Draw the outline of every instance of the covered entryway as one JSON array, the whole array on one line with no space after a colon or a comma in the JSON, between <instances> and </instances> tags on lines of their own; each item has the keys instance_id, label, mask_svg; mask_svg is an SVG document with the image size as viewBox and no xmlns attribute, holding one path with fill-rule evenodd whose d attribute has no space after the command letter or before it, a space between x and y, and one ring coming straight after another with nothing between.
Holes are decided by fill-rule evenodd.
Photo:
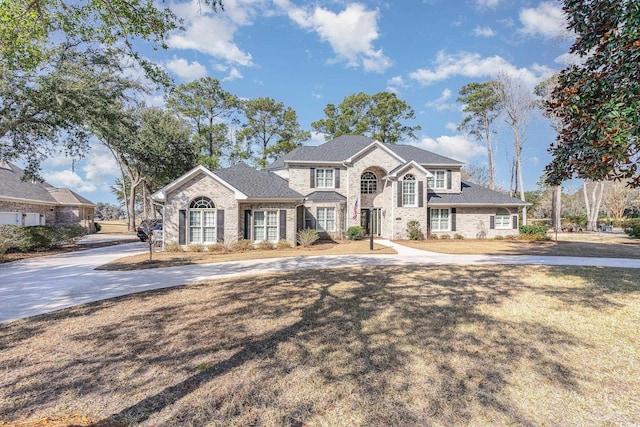
<instances>
[{"instance_id":1,"label":"covered entryway","mask_svg":"<svg viewBox=\"0 0 640 427\"><path fill-rule=\"evenodd\" d=\"M364 230L366 235L370 235L372 232L374 236L381 236L381 208L365 208L360 211L361 222L361 226Z\"/></svg>"}]
</instances>

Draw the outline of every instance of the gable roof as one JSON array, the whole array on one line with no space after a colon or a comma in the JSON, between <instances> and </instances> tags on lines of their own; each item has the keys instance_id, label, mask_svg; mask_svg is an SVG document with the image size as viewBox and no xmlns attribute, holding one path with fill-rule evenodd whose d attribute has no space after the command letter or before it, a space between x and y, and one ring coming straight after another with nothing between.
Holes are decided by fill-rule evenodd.
<instances>
[{"instance_id":1,"label":"gable roof","mask_svg":"<svg viewBox=\"0 0 640 427\"><path fill-rule=\"evenodd\" d=\"M301 194L289 188L287 181L274 173L264 170L257 170L243 163L238 164L227 168L212 171L201 165L197 166L161 189L156 192L151 196L153 200L165 201L168 192L186 182L201 173L212 178L234 192L236 199L242 200L251 199L304 199Z\"/></svg>"},{"instance_id":2,"label":"gable roof","mask_svg":"<svg viewBox=\"0 0 640 427\"><path fill-rule=\"evenodd\" d=\"M212 173L220 177L243 193L249 198L264 199L302 199L303 195L290 188L287 181L283 178L275 174L266 170L257 170L243 163L228 168L216 170Z\"/></svg>"},{"instance_id":3,"label":"gable roof","mask_svg":"<svg viewBox=\"0 0 640 427\"><path fill-rule=\"evenodd\" d=\"M383 144L370 138L359 135L343 135L318 146L301 146L279 158L265 168L269 170L285 168L287 163L341 163L347 161L370 146L376 144L396 156L403 162L413 160L422 165L462 166L463 163L422 149L414 146L401 144L397 145Z\"/></svg>"},{"instance_id":4,"label":"gable roof","mask_svg":"<svg viewBox=\"0 0 640 427\"><path fill-rule=\"evenodd\" d=\"M13 164L5 161L0 161L0 199L19 201L29 203L52 205L64 205L69 206L86 205L95 206L92 202L76 193L66 188L57 188L45 182L40 182L29 180L23 181L24 171L20 168Z\"/></svg>"},{"instance_id":5,"label":"gable roof","mask_svg":"<svg viewBox=\"0 0 640 427\"><path fill-rule=\"evenodd\" d=\"M328 202L346 202L347 198L343 195L334 191L315 191L306 196L306 200L313 202L319 203Z\"/></svg>"},{"instance_id":6,"label":"gable roof","mask_svg":"<svg viewBox=\"0 0 640 427\"><path fill-rule=\"evenodd\" d=\"M428 192L427 197L427 204L433 206L489 206L493 205L498 206L515 206L519 207L532 205L531 204L499 192L471 182L463 181L461 184L461 193L440 193Z\"/></svg>"}]
</instances>

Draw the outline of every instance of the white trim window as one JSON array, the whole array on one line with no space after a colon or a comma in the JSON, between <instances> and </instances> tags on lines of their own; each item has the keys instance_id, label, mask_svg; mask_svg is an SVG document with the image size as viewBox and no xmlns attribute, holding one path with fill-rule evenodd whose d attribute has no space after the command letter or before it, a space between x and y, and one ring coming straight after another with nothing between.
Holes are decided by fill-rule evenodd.
<instances>
[{"instance_id":1,"label":"white trim window","mask_svg":"<svg viewBox=\"0 0 640 427\"><path fill-rule=\"evenodd\" d=\"M361 194L377 194L377 177L373 172L369 171L365 171L361 176Z\"/></svg>"},{"instance_id":2,"label":"white trim window","mask_svg":"<svg viewBox=\"0 0 640 427\"><path fill-rule=\"evenodd\" d=\"M446 177L446 171L442 170L435 170L437 171L433 171L434 178L433 176L434 189L445 189L447 188Z\"/></svg>"},{"instance_id":3,"label":"white trim window","mask_svg":"<svg viewBox=\"0 0 640 427\"><path fill-rule=\"evenodd\" d=\"M253 232L254 242L259 243L257 242L268 241L274 243L278 241L279 234L278 211L253 211Z\"/></svg>"},{"instance_id":4,"label":"white trim window","mask_svg":"<svg viewBox=\"0 0 640 427\"><path fill-rule=\"evenodd\" d=\"M316 177L315 181L316 187L321 188L334 188L335 184L334 175L334 169L326 168L328 169L316 169Z\"/></svg>"},{"instance_id":5,"label":"white trim window","mask_svg":"<svg viewBox=\"0 0 640 427\"><path fill-rule=\"evenodd\" d=\"M495 217L495 229L509 229L512 227L511 220L511 214L507 208L501 208L497 210Z\"/></svg>"},{"instance_id":6,"label":"white trim window","mask_svg":"<svg viewBox=\"0 0 640 427\"><path fill-rule=\"evenodd\" d=\"M335 231L335 208L323 207L317 208L316 222L318 231L332 232Z\"/></svg>"},{"instance_id":7,"label":"white trim window","mask_svg":"<svg viewBox=\"0 0 640 427\"><path fill-rule=\"evenodd\" d=\"M415 175L409 174L404 176L402 183L402 206L417 206L416 188L417 188Z\"/></svg>"},{"instance_id":8,"label":"white trim window","mask_svg":"<svg viewBox=\"0 0 640 427\"><path fill-rule=\"evenodd\" d=\"M203 196L193 200L189 209L189 244L198 243L206 244L211 243L216 243L216 213L215 206L211 199Z\"/></svg>"},{"instance_id":9,"label":"white trim window","mask_svg":"<svg viewBox=\"0 0 640 427\"><path fill-rule=\"evenodd\" d=\"M450 222L449 220L450 216L450 212L448 208L431 208L431 231L450 231Z\"/></svg>"}]
</instances>

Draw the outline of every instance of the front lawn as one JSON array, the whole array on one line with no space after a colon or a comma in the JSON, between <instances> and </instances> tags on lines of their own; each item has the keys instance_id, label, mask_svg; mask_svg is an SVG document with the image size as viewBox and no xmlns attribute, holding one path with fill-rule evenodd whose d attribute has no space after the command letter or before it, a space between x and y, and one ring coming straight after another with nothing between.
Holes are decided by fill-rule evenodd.
<instances>
[{"instance_id":1,"label":"front lawn","mask_svg":"<svg viewBox=\"0 0 640 427\"><path fill-rule=\"evenodd\" d=\"M633 425L640 423L640 286L637 270L623 269L528 266L391 266L347 269L331 269L220 280L138 294L81 306L0 325L0 420L8 422L54 419L84 420L102 425L325 426L530 425Z\"/></svg>"}]
</instances>

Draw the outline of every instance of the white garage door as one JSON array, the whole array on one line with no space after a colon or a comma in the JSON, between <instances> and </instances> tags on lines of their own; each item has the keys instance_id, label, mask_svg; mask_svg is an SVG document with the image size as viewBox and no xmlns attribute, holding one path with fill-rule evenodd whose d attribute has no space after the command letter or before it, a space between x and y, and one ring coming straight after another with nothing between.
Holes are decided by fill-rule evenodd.
<instances>
[{"instance_id":1,"label":"white garage door","mask_svg":"<svg viewBox=\"0 0 640 427\"><path fill-rule=\"evenodd\" d=\"M21 214L14 212L0 212L0 225L20 225L19 215Z\"/></svg>"},{"instance_id":2,"label":"white garage door","mask_svg":"<svg viewBox=\"0 0 640 427\"><path fill-rule=\"evenodd\" d=\"M24 215L24 226L35 226L40 225L40 214L36 213L27 213L25 214Z\"/></svg>"}]
</instances>

